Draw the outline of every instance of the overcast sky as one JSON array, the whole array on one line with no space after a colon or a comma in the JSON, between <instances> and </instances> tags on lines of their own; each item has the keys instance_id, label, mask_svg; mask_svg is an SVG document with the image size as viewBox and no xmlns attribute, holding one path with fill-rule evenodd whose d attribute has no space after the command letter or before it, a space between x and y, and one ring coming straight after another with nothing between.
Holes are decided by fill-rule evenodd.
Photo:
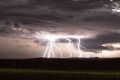
<instances>
[{"instance_id":1,"label":"overcast sky","mask_svg":"<svg viewBox=\"0 0 120 80\"><path fill-rule=\"evenodd\" d=\"M117 0L66 0L11 0L0 0L0 49L1 53L0 54L0 58L20 58L37 57L41 57L42 53L41 48L36 41L35 42L34 36L36 32L47 32L55 34L58 33L65 33L75 35L85 36L85 38L81 39L82 43L80 44L85 47L87 48L85 49L99 49L103 50L106 49L106 46L101 46L108 44L113 46L113 44L119 44L120 42L120 2ZM116 55L114 51L113 53L114 57L120 56L118 49L116 53ZM119 49L120 45L118 45ZM110 53L112 52L107 52Z\"/></svg>"}]
</instances>

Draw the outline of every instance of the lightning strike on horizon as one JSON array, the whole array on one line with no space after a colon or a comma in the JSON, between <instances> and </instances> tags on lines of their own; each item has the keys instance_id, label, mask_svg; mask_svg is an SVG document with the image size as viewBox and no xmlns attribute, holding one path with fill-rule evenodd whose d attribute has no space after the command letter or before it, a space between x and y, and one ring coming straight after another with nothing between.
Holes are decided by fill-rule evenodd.
<instances>
[{"instance_id":1,"label":"lightning strike on horizon","mask_svg":"<svg viewBox=\"0 0 120 80\"><path fill-rule=\"evenodd\" d=\"M60 54L60 57L63 58L63 54L65 53L63 53L61 47L62 49L62 45L61 44L65 42L61 42L60 39L64 39L66 41L67 47L66 45L66 50L68 50L68 53L69 57L73 57L75 53L77 55L79 56L77 57L83 57L81 55L81 51L80 46L81 48L80 44L80 40L81 36L71 35L58 35L48 34L44 34L40 35L38 32L38 36L37 34L36 38L45 40L40 42L44 42L46 40L47 41L46 44L47 42L45 50L43 53L43 57L50 58L56 57L55 56L56 52L55 54L55 49L58 49ZM71 40L74 39L77 41L75 43ZM56 46L56 44L59 44L59 46ZM74 50L74 52L71 51Z\"/></svg>"}]
</instances>

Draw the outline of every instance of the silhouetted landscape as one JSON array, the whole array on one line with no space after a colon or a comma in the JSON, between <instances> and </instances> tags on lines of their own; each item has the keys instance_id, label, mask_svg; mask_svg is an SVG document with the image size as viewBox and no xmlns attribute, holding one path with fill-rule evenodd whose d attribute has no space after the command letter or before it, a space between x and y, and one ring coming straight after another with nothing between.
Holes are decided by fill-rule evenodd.
<instances>
[{"instance_id":1,"label":"silhouetted landscape","mask_svg":"<svg viewBox=\"0 0 120 80\"><path fill-rule=\"evenodd\" d=\"M113 70L118 70L116 71L120 70L120 58L111 58L113 59L109 58L108 59L104 58L80 58L82 59L76 58L62 58L64 59L58 58L49 58L51 59L47 58L35 58L31 59L1 59L0 62L0 67L3 68L17 68L30 69L34 68L32 69L36 68L34 69L38 68L43 69L60 70L101 70L105 71L103 70L108 70L112 71Z\"/></svg>"},{"instance_id":2,"label":"silhouetted landscape","mask_svg":"<svg viewBox=\"0 0 120 80\"><path fill-rule=\"evenodd\" d=\"M1 59L0 62L0 75L1 79L10 80L17 80L21 79L26 80L34 80L32 79L39 80L50 80L48 79L57 80L64 80L69 79L69 80L73 79L78 80L96 80L100 79L107 80L113 80L120 79L120 58L107 58L109 59L103 58L80 58L82 59L76 58L66 58L60 59L62 58L49 58L51 59L45 58L34 58L30 59Z\"/></svg>"}]
</instances>

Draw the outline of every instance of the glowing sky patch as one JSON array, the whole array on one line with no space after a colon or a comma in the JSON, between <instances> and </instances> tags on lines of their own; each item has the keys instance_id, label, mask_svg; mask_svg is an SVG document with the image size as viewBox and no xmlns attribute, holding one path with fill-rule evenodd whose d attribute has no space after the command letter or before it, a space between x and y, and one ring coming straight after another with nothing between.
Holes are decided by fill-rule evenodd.
<instances>
[{"instance_id":1,"label":"glowing sky patch","mask_svg":"<svg viewBox=\"0 0 120 80\"><path fill-rule=\"evenodd\" d=\"M110 1L112 2L111 6L113 14L114 13L119 14L120 12L120 2L116 2Z\"/></svg>"},{"instance_id":2,"label":"glowing sky patch","mask_svg":"<svg viewBox=\"0 0 120 80\"><path fill-rule=\"evenodd\" d=\"M35 37L38 39L41 39L49 41L47 42L45 51L43 55L43 57L49 57L47 58L53 57L57 57L55 56L56 54L55 49L58 49L60 51L60 55L62 55L59 57L64 57L62 56L64 52L62 51L61 47L64 47L60 44L62 43L64 43L60 41L58 42L57 43L58 40L63 39L66 41L67 46L65 48L67 49L65 50L69 52L68 55L69 53L69 57L73 57L73 54L76 53L77 55L77 57L82 57L81 54L80 46L81 48L80 44L80 40L82 37L83 36L72 35L58 34L43 33L37 33ZM76 39L77 41L75 44L71 39ZM56 47L56 43L57 44L59 43L59 47L58 45ZM72 51L73 49L74 51L75 52ZM43 42L42 40L41 42Z\"/></svg>"}]
</instances>

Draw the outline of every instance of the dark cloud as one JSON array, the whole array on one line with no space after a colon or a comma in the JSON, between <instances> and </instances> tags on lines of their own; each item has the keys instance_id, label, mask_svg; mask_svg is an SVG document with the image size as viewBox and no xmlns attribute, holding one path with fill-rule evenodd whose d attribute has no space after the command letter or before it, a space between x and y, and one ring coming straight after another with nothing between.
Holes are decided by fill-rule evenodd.
<instances>
[{"instance_id":1,"label":"dark cloud","mask_svg":"<svg viewBox=\"0 0 120 80\"><path fill-rule=\"evenodd\" d=\"M20 22L29 21L29 23L35 22L38 23L35 21L44 20L59 21L63 21L76 17L74 18L79 17L78 14L82 15L80 16L85 16L80 14L83 13L84 15L84 11L88 10L89 9L94 9L102 7L107 2L109 1L107 0L105 1L101 0L103 1L99 1L93 0L94 1L89 0L85 1L84 0L77 2L76 2L73 0L67 0L63 1L55 0L30 0L32 1L24 0L26 1L22 0L21 1L17 0L13 0L12 2L9 0L5 0L0 2L2 4L3 2L3 5L1 5L1 12L0 12L2 20L3 19L9 19L14 21L17 20ZM10 5L8 4L9 2L13 4L14 5ZM21 5L15 5L17 4L21 4ZM26 4L23 3L27 3L28 4ZM6 6L5 4L6 2ZM22 4L23 4L24 4L23 6Z\"/></svg>"},{"instance_id":2,"label":"dark cloud","mask_svg":"<svg viewBox=\"0 0 120 80\"><path fill-rule=\"evenodd\" d=\"M113 3L109 0L64 0L11 0L1 0L0 3L0 34L4 34L8 35L13 34L20 34L24 35L29 34L31 35L39 31L46 31L54 33L65 32L65 33L83 35L96 35L91 38L89 38L83 39L83 44L85 47L92 48L105 48L101 46L102 44L111 42L119 42L120 40L119 31L120 29L119 24L120 26L119 19L120 21L120 16L113 13L111 11L110 7L108 8L104 7L104 5L110 5ZM112 1L115 2L117 2L117 0ZM97 34L97 38L96 36Z\"/></svg>"},{"instance_id":3,"label":"dark cloud","mask_svg":"<svg viewBox=\"0 0 120 80\"><path fill-rule=\"evenodd\" d=\"M81 43L82 45L83 46L87 48L90 48L93 49L91 48L96 49L94 48L101 49L107 49L101 45L104 45L102 44L113 43L120 43L120 33L114 33L110 32L112 33L108 33L100 35L99 35L94 38L83 39Z\"/></svg>"}]
</instances>

